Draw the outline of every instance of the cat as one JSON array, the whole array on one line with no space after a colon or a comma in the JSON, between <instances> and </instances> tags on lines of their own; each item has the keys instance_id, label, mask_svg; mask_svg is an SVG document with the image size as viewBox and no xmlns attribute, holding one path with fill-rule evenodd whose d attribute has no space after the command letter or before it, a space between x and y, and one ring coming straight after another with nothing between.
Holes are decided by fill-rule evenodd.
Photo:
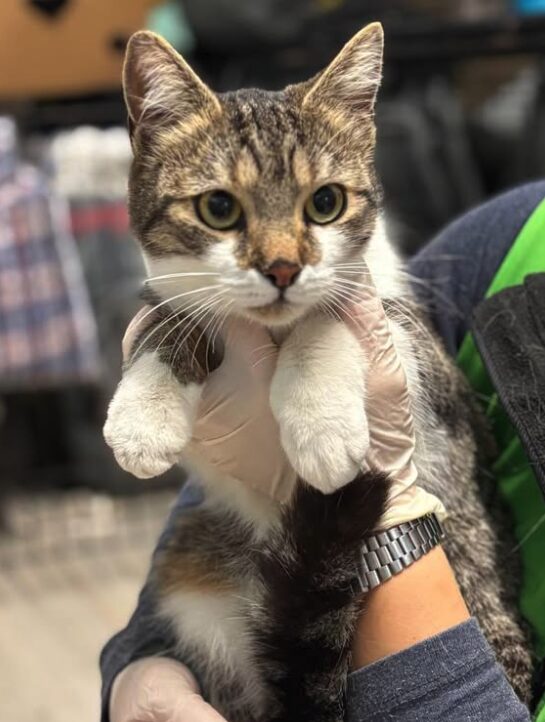
<instances>
[{"instance_id":1,"label":"cat","mask_svg":"<svg viewBox=\"0 0 545 722\"><path fill-rule=\"evenodd\" d=\"M336 312L357 291L365 259L381 297L408 380L416 433L415 459L421 486L440 497L449 511L444 546L465 597L520 697L528 701L532 666L528 635L517 610L518 570L509 550L509 527L491 493L485 504L478 486L477 416L467 387L428 325L410 290L405 272L386 233L374 163L375 132L374 107L382 71L383 32L376 22L358 32L321 74L277 93L253 89L214 94L165 40L142 30L129 41L124 70L124 86L134 158L129 179L129 215L149 273L147 299L154 304L153 329L146 328L136 340L108 412L104 435L121 466L141 478L158 475L179 460L196 469L206 489L206 502L179 517L168 547L156 556L149 577L157 598L157 615L171 626L179 642L178 654L195 672L209 701L231 722L299 719L332 722L343 719L343 690L350 659L350 639L362 602L356 583L358 550L366 535L380 523L390 483L380 472L361 472L369 441L365 404L366 357ZM208 342L222 320L235 313L268 327L280 348L270 399L286 455L300 479L290 504L282 506L242 485L192 454L188 444L206 376L221 363L221 351Z\"/></svg>"}]
</instances>

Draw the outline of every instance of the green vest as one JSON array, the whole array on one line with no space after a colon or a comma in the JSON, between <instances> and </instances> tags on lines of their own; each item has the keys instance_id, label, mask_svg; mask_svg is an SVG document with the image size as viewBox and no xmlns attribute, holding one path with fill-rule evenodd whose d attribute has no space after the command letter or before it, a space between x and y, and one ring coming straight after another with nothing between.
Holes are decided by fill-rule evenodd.
<instances>
[{"instance_id":1,"label":"green vest","mask_svg":"<svg viewBox=\"0 0 545 722\"><path fill-rule=\"evenodd\" d=\"M469 332L465 338L457 358L458 364L485 405L485 409L496 438L500 452L492 468L502 496L512 513L517 541L517 549L521 555L523 570L523 583L520 596L520 609L533 629L536 654L542 660L545 656L545 501L517 434L500 404L473 339ZM489 297L507 287L521 284L529 273L545 272L545 200L543 200L528 219L501 265L486 294ZM545 722L545 699L542 699L536 714L536 722Z\"/></svg>"}]
</instances>

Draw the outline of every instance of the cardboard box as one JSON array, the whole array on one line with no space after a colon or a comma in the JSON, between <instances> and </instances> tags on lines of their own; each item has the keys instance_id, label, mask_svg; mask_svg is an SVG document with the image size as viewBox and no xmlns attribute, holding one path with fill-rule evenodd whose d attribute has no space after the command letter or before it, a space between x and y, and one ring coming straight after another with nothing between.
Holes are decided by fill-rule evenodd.
<instances>
[{"instance_id":1,"label":"cardboard box","mask_svg":"<svg viewBox=\"0 0 545 722\"><path fill-rule=\"evenodd\" d=\"M0 0L0 100L59 97L116 89L120 84L124 43L133 32L144 27L148 12L158 0L66 0L55 14L47 14L27 0Z\"/></svg>"}]
</instances>

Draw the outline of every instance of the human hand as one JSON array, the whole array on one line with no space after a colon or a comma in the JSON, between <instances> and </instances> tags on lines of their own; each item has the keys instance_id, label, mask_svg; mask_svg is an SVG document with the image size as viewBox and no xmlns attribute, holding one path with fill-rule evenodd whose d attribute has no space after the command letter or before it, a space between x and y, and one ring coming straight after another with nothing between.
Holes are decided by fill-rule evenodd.
<instances>
[{"instance_id":1,"label":"human hand","mask_svg":"<svg viewBox=\"0 0 545 722\"><path fill-rule=\"evenodd\" d=\"M219 367L209 375L205 383L199 411L188 451L251 487L285 502L295 485L296 476L280 443L278 428L269 404L270 383L276 368L278 349L265 328L239 318L230 318L224 329L224 358ZM366 411L369 429L369 449L365 464L389 473L393 481L389 505L380 526L387 527L434 512L442 519L446 513L440 501L417 485L417 472L413 459L415 440L406 376L393 342L388 320L368 270L362 291L345 312L345 320L364 350L368 361L367 396ZM130 325L123 343L125 358L129 355L131 344L143 310Z\"/></svg>"},{"instance_id":2,"label":"human hand","mask_svg":"<svg viewBox=\"0 0 545 722\"><path fill-rule=\"evenodd\" d=\"M110 697L109 708L110 722L225 722L224 718L210 705L201 696L195 679L187 667L174 660L160 657L147 657L132 663L125 668L115 679Z\"/></svg>"},{"instance_id":3,"label":"human hand","mask_svg":"<svg viewBox=\"0 0 545 722\"><path fill-rule=\"evenodd\" d=\"M442 520L446 515L445 508L439 499L418 486L418 473L414 462L415 440L414 426L406 374L394 344L390 325L368 269L365 269L363 282L356 299L345 310L345 320L367 355L368 367L366 412L368 420L370 441L366 461L367 466L389 473L392 483L387 510L381 521L381 528L388 528L433 512Z\"/></svg>"},{"instance_id":4,"label":"human hand","mask_svg":"<svg viewBox=\"0 0 545 722\"><path fill-rule=\"evenodd\" d=\"M219 367L209 374L204 385L191 440L184 453L193 456L250 487L282 502L289 499L296 480L296 476L281 445L277 423L272 413L269 402L270 383L276 367L278 348L265 328L238 317L228 318L222 330L223 359ZM125 359L129 358L134 339L145 331L141 320L150 324L151 318L148 308L143 308L135 317L127 329L123 342L123 354Z\"/></svg>"}]
</instances>

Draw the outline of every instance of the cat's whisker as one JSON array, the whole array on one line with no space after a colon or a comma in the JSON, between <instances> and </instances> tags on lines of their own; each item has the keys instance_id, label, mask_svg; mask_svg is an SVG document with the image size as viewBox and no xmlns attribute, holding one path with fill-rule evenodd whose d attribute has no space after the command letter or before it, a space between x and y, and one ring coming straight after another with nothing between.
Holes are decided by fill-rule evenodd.
<instances>
[{"instance_id":1,"label":"cat's whisker","mask_svg":"<svg viewBox=\"0 0 545 722\"><path fill-rule=\"evenodd\" d=\"M266 361L270 359L275 357L277 355L276 352L272 352L268 354L265 354L254 362L251 367L253 369L257 368L260 365Z\"/></svg>"},{"instance_id":2,"label":"cat's whisker","mask_svg":"<svg viewBox=\"0 0 545 722\"><path fill-rule=\"evenodd\" d=\"M182 312L182 310L187 310L202 302L202 299L198 299L197 301L190 304L183 309L175 309L169 314L157 325L152 328L140 343L135 351L130 355L135 358L142 348L150 339L157 332L166 324ZM160 306L164 305L164 302L152 307L142 318L138 320L137 325L139 325L147 317ZM207 287L204 287L198 290L205 290ZM215 288L213 287L208 287L209 288ZM162 340L159 345L160 347Z\"/></svg>"},{"instance_id":3,"label":"cat's whisker","mask_svg":"<svg viewBox=\"0 0 545 722\"><path fill-rule=\"evenodd\" d=\"M344 283L342 284L347 285L366 291L375 290L375 287L373 285L360 282L356 281L352 279L339 278L337 279L339 283Z\"/></svg>"},{"instance_id":4,"label":"cat's whisker","mask_svg":"<svg viewBox=\"0 0 545 722\"><path fill-rule=\"evenodd\" d=\"M149 315L153 313L158 309L174 301L187 296L200 292L217 288L217 285L210 285L184 292L170 297L150 307L150 308L142 317L138 319L137 324L141 324Z\"/></svg>"},{"instance_id":5,"label":"cat's whisker","mask_svg":"<svg viewBox=\"0 0 545 722\"><path fill-rule=\"evenodd\" d=\"M222 308L217 308L212 313L211 317L203 328L200 335L197 340L195 344L191 360L191 365L193 365L198 347L201 340L206 334L208 330L212 327L218 317L221 317L223 310ZM208 357L209 339L208 337L205 352L205 361L207 368L208 373Z\"/></svg>"},{"instance_id":6,"label":"cat's whisker","mask_svg":"<svg viewBox=\"0 0 545 722\"><path fill-rule=\"evenodd\" d=\"M227 308L224 312L223 317L220 311L216 316L216 320L214 325L210 331L207 341L206 355L208 360L208 350L210 346L213 355L216 349L215 344L216 338L228 314ZM209 370L207 367L207 373Z\"/></svg>"},{"instance_id":7,"label":"cat's whisker","mask_svg":"<svg viewBox=\"0 0 545 722\"><path fill-rule=\"evenodd\" d=\"M277 346L273 343L268 343L257 347L252 351L255 352L268 348L276 348Z\"/></svg>"},{"instance_id":8,"label":"cat's whisker","mask_svg":"<svg viewBox=\"0 0 545 722\"><path fill-rule=\"evenodd\" d=\"M211 345L212 353L215 354L215 343L217 336L221 330L229 314L229 311L235 301L231 300L228 302L223 310L223 314L220 312L217 316L217 321L211 331L207 343L206 356L208 360L208 349L210 343ZM206 372L209 372L208 367Z\"/></svg>"},{"instance_id":9,"label":"cat's whisker","mask_svg":"<svg viewBox=\"0 0 545 722\"><path fill-rule=\"evenodd\" d=\"M339 311L338 317L340 321L345 321L347 317L356 323L354 317L346 307L344 302L353 300L345 297L340 294L338 289L334 289L331 296L329 300L333 307Z\"/></svg>"},{"instance_id":10,"label":"cat's whisker","mask_svg":"<svg viewBox=\"0 0 545 722\"><path fill-rule=\"evenodd\" d=\"M225 292L223 290L211 298L200 308L196 312L192 314L188 324L193 320L193 324L185 334L182 339L177 342L175 346L173 355L171 355L171 363L175 362L179 350L183 348L184 344L191 335L198 327L201 322L214 307L215 306L220 303L221 299Z\"/></svg>"},{"instance_id":11,"label":"cat's whisker","mask_svg":"<svg viewBox=\"0 0 545 722\"><path fill-rule=\"evenodd\" d=\"M144 283L148 283L161 280L170 279L184 278L188 277L211 276L218 276L222 274L215 272L177 272L173 273L167 274L151 277L145 279Z\"/></svg>"},{"instance_id":12,"label":"cat's whisker","mask_svg":"<svg viewBox=\"0 0 545 722\"><path fill-rule=\"evenodd\" d=\"M259 346L252 350L252 356L256 355L258 351L269 350L272 352L270 353L266 353L262 355L252 364L252 368L255 368L262 363L268 359L273 357L277 354L278 350L278 346L274 343L269 343Z\"/></svg>"},{"instance_id":13,"label":"cat's whisker","mask_svg":"<svg viewBox=\"0 0 545 722\"><path fill-rule=\"evenodd\" d=\"M188 306L183 309L184 310L180 309L175 315L181 315L180 319L161 339L157 347L157 352L165 345L166 340L175 330L184 324L187 320L187 315L184 315L193 308L198 308L202 307L202 305L207 303L209 299L198 299ZM165 326L162 322L161 326Z\"/></svg>"},{"instance_id":14,"label":"cat's whisker","mask_svg":"<svg viewBox=\"0 0 545 722\"><path fill-rule=\"evenodd\" d=\"M517 544L512 548L511 552L512 554L518 552L524 544L526 544L529 540L539 529L545 522L545 513L544 513Z\"/></svg>"},{"instance_id":15,"label":"cat's whisker","mask_svg":"<svg viewBox=\"0 0 545 722\"><path fill-rule=\"evenodd\" d=\"M396 308L389 312L393 319L401 320L401 322L405 321L420 331L425 338L430 338L432 335L428 327L409 305L401 300L400 305Z\"/></svg>"},{"instance_id":16,"label":"cat's whisker","mask_svg":"<svg viewBox=\"0 0 545 722\"><path fill-rule=\"evenodd\" d=\"M323 308L326 312L330 313L335 319L341 321L342 323L342 319L333 306L331 306L329 300L324 299L320 302L319 307Z\"/></svg>"},{"instance_id":17,"label":"cat's whisker","mask_svg":"<svg viewBox=\"0 0 545 722\"><path fill-rule=\"evenodd\" d=\"M131 352L131 358L136 358L142 349L151 338L154 335L166 324L174 319L180 312L176 310L169 314L158 324L151 329L144 337L140 342L138 346L135 350Z\"/></svg>"},{"instance_id":18,"label":"cat's whisker","mask_svg":"<svg viewBox=\"0 0 545 722\"><path fill-rule=\"evenodd\" d=\"M203 326L200 334L194 344L193 351L191 357L190 366L192 367L196 360L196 354L200 343L202 338L205 337L206 332L213 322L217 315L220 311L220 309L214 309L210 317ZM207 374L208 372L208 360L207 355L208 345L207 343L205 350L205 364L207 368Z\"/></svg>"},{"instance_id":19,"label":"cat's whisker","mask_svg":"<svg viewBox=\"0 0 545 722\"><path fill-rule=\"evenodd\" d=\"M357 293L354 289L350 288L345 288L339 284L335 284L332 289L333 293L337 293L338 295L343 297L345 301L349 304L354 304L357 300Z\"/></svg>"},{"instance_id":20,"label":"cat's whisker","mask_svg":"<svg viewBox=\"0 0 545 722\"><path fill-rule=\"evenodd\" d=\"M364 269L368 268L368 264L366 262L362 261L352 261L354 262L350 262L332 265L334 266L331 267L337 269L342 268L352 268L359 267Z\"/></svg>"},{"instance_id":21,"label":"cat's whisker","mask_svg":"<svg viewBox=\"0 0 545 722\"><path fill-rule=\"evenodd\" d=\"M207 373L211 373L208 365L208 354L210 349L212 354L215 354L215 339L218 332L228 314L228 310L233 301L230 301L224 309L219 308L214 315L211 327L207 335L206 353L207 367Z\"/></svg>"},{"instance_id":22,"label":"cat's whisker","mask_svg":"<svg viewBox=\"0 0 545 722\"><path fill-rule=\"evenodd\" d=\"M185 309L190 312L192 313L184 313L184 319L185 323L183 326L183 331L184 331L193 324L188 335L189 336L198 324L200 319L212 308L213 308L220 299L223 294L221 291L196 304L195 303L192 308ZM176 341L176 347L178 344Z\"/></svg>"}]
</instances>

